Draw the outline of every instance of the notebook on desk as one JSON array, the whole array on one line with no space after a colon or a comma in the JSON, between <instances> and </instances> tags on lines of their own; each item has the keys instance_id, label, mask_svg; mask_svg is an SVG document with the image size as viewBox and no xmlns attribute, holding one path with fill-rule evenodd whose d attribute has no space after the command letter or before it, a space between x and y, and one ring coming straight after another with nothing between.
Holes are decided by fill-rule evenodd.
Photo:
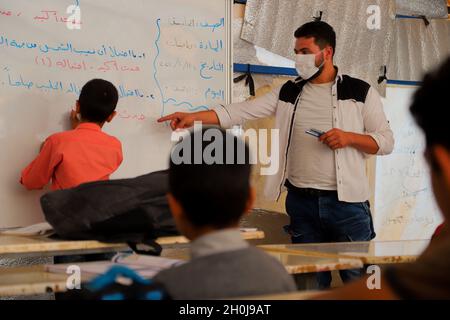
<instances>
[{"instance_id":1,"label":"notebook on desk","mask_svg":"<svg viewBox=\"0 0 450 320\"><path fill-rule=\"evenodd\" d=\"M160 271L166 269L179 265L185 262L185 261L177 259L172 259L161 257L124 253L118 253L109 261L83 262L79 263L59 264L45 265L46 271L54 273L67 273L68 267L74 265L79 266L82 275L94 276L102 274L109 270L112 266L121 265L128 267L138 273L145 278L151 278Z\"/></svg>"},{"instance_id":2,"label":"notebook on desk","mask_svg":"<svg viewBox=\"0 0 450 320\"><path fill-rule=\"evenodd\" d=\"M12 228L4 230L0 230L0 234L2 235L17 236L49 236L55 233L52 226L48 223L46 222L42 222L44 223L40 223L27 226L26 227Z\"/></svg>"}]
</instances>

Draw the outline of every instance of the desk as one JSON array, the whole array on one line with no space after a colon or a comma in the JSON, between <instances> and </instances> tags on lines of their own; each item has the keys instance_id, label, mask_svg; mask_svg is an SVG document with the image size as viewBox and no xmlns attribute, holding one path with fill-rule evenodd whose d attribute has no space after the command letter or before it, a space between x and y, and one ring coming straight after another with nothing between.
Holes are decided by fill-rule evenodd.
<instances>
[{"instance_id":1,"label":"desk","mask_svg":"<svg viewBox=\"0 0 450 320\"><path fill-rule=\"evenodd\" d=\"M414 261L426 247L430 241L420 240L408 241L383 241L339 243L305 244L281 245L265 245L259 246L277 259L285 266L287 271L294 275L305 275L309 273L324 271L360 268L365 264L378 264L401 263ZM3 269L0 275L0 296L35 294L54 291L59 292L65 290L65 282L68 276L64 274L51 274L45 271L44 266L35 266L10 269ZM189 248L164 250L162 255L166 257L189 260ZM282 299L299 299L302 292L279 296Z\"/></svg>"},{"instance_id":2,"label":"desk","mask_svg":"<svg viewBox=\"0 0 450 320\"><path fill-rule=\"evenodd\" d=\"M363 267L363 263L358 258L352 259L343 258L335 257L337 258L321 257L313 257L297 255L292 255L283 253L279 253L267 252L281 262L286 269L288 273L295 275L296 274L313 273L326 271L339 270L357 269Z\"/></svg>"},{"instance_id":3,"label":"desk","mask_svg":"<svg viewBox=\"0 0 450 320\"><path fill-rule=\"evenodd\" d=\"M0 276L0 296L26 295L41 294L51 292L62 292L66 290L66 282L68 275L48 272L43 265L14 268L6 268L1 271ZM362 262L358 259L307 257L297 255L293 256L270 253L276 258L285 266L287 271L294 275L301 275L320 271L359 268L363 266ZM187 260L190 258L189 253L189 248L184 248L180 249L164 249L162 255L164 257ZM86 282L90 280L92 276L82 276L82 281Z\"/></svg>"},{"instance_id":4,"label":"desk","mask_svg":"<svg viewBox=\"0 0 450 320\"><path fill-rule=\"evenodd\" d=\"M66 291L66 286L67 274L51 273L45 271L44 266L40 265L41 266L25 267L10 269L6 269L0 273L0 297L13 296L22 296L40 294L55 292L62 292ZM308 299L322 292L318 291L298 291L296 292L270 295L246 297L239 298L239 300L303 300ZM82 279L84 281L89 281L89 277Z\"/></svg>"},{"instance_id":5,"label":"desk","mask_svg":"<svg viewBox=\"0 0 450 320\"><path fill-rule=\"evenodd\" d=\"M288 255L297 256L309 256L322 257L356 258L360 260L365 264L386 264L414 262L429 244L429 240L402 240L400 241L381 241L359 242L326 243L314 244L298 244L276 245L263 245L258 247L269 252L276 252L280 251Z\"/></svg>"},{"instance_id":6,"label":"desk","mask_svg":"<svg viewBox=\"0 0 450 320\"><path fill-rule=\"evenodd\" d=\"M22 295L31 295L55 292L62 292L66 290L67 274L50 273L45 270L43 265L37 265L39 266L12 268L6 268L1 270L0 275L0 297Z\"/></svg>"},{"instance_id":7,"label":"desk","mask_svg":"<svg viewBox=\"0 0 450 320\"><path fill-rule=\"evenodd\" d=\"M0 235L0 258L13 258L27 256L27 257L64 255L96 253L111 252L129 250L129 246L123 243L114 244L88 240L75 241L67 240L52 239L45 237L28 237L16 236ZM181 244L190 242L184 236L174 236L172 237L161 237L156 240L160 245ZM246 231L242 233L243 238L247 240L264 238L264 232L260 231Z\"/></svg>"},{"instance_id":8,"label":"desk","mask_svg":"<svg viewBox=\"0 0 450 320\"><path fill-rule=\"evenodd\" d=\"M5 258L13 258L27 256L27 257L46 256L50 256L72 254L83 254L109 252L128 250L128 246L125 244L119 244L103 243L96 241L73 241L52 239L44 237L34 237L8 236L0 235L0 257Z\"/></svg>"},{"instance_id":9,"label":"desk","mask_svg":"<svg viewBox=\"0 0 450 320\"><path fill-rule=\"evenodd\" d=\"M335 270L342 270L362 268L363 264L361 260L357 258L342 258L338 256L334 257L316 257L297 255L293 255L282 253L266 252L281 262L286 269L287 272L293 275L298 274L311 273ZM190 255L189 248L184 248L180 249L163 249L162 256L164 257L183 260L190 260Z\"/></svg>"},{"instance_id":10,"label":"desk","mask_svg":"<svg viewBox=\"0 0 450 320\"><path fill-rule=\"evenodd\" d=\"M68 275L63 273L52 273L47 271L44 265L37 265L33 266L29 266L1 269L0 276L0 297L22 295L31 295L66 291L66 282ZM164 249L162 256L175 259L189 259L188 249ZM82 282L87 282L96 276L88 275L83 275L83 272L81 275Z\"/></svg>"}]
</instances>

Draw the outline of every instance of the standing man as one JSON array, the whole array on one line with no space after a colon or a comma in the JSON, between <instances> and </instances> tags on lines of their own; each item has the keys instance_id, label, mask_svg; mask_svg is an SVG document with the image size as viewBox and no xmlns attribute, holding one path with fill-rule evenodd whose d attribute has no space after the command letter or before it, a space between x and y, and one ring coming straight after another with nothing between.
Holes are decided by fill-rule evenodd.
<instances>
[{"instance_id":1,"label":"standing man","mask_svg":"<svg viewBox=\"0 0 450 320\"><path fill-rule=\"evenodd\" d=\"M191 127L195 121L201 121L205 124L218 124L224 127L241 124L246 121L275 115L275 128L279 130L280 168L276 174L267 177L266 194L269 198L278 200L281 193L287 188L286 208L291 224L285 228L290 234L293 243L307 243L357 241L369 241L375 237L369 203L369 188L365 165L367 156L372 154L385 155L392 152L394 144L393 134L383 110L383 106L378 92L366 82L340 73L333 62L336 44L336 34L331 26L321 20L304 24L295 31L296 68L300 77L293 81L288 81L282 86L263 96L250 101L218 107L212 110L193 113L176 113L160 118L158 122L169 121L172 129ZM331 272L318 273L319 288L329 288L331 281ZM346 282L361 276L362 270L340 271L341 278ZM315 131L318 137L305 133Z\"/></svg>"}]
</instances>

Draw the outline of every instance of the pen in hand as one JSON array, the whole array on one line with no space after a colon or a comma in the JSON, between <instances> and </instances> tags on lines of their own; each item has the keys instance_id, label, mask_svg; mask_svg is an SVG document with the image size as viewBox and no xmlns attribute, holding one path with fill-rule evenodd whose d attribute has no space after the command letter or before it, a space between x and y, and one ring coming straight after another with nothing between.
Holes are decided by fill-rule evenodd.
<instances>
[{"instance_id":1,"label":"pen in hand","mask_svg":"<svg viewBox=\"0 0 450 320\"><path fill-rule=\"evenodd\" d=\"M305 133L306 133L318 138L325 133L325 132L315 129L311 128L311 129L305 131Z\"/></svg>"}]
</instances>

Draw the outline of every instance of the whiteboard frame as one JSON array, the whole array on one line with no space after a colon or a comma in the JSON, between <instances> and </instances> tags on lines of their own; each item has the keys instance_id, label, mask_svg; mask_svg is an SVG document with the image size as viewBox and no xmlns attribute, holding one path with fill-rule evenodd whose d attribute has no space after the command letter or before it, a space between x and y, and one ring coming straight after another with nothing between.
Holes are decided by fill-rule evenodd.
<instances>
[{"instance_id":1,"label":"whiteboard frame","mask_svg":"<svg viewBox=\"0 0 450 320\"><path fill-rule=\"evenodd\" d=\"M225 88L227 93L225 99L225 103L229 105L232 101L233 91L233 84L232 80L233 72L233 56L234 52L233 47L233 32L232 28L233 22L233 10L234 0L226 0L226 10L225 14L226 24L226 43L228 50L227 58L226 62L228 66L226 69L226 78L227 80Z\"/></svg>"}]
</instances>

